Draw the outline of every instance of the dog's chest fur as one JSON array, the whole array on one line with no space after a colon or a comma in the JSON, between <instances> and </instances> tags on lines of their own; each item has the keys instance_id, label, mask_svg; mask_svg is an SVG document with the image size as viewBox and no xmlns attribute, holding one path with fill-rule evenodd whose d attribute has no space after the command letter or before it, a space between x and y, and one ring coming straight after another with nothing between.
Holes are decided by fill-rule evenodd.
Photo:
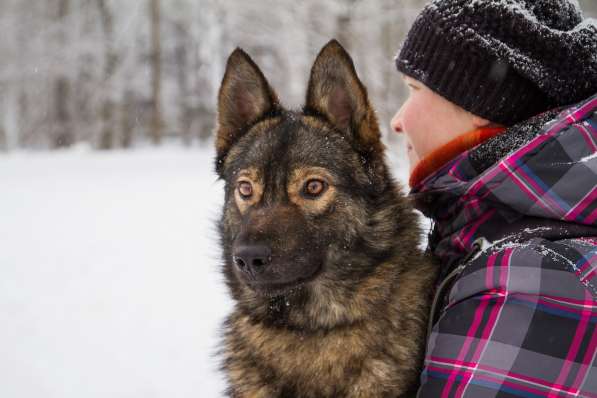
<instances>
[{"instance_id":1,"label":"dog's chest fur","mask_svg":"<svg viewBox=\"0 0 597 398\"><path fill-rule=\"evenodd\" d=\"M364 325L343 328L337 331L312 333L307 334L279 329L265 329L260 325L252 324L248 317L240 316L237 321L236 330L238 334L233 339L232 347L240 348L240 352L231 353L230 373L233 384L247 389L244 396L283 396L282 392L294 391L293 396L315 397L351 396L350 391L338 390L350 386L355 392L360 391L356 396L366 396L365 392L371 394L382 387L379 383L386 384L384 389L388 390L387 381L395 381L400 374L400 370L395 361L388 356L380 338L375 336L374 331ZM247 367L247 361L256 364L251 368Z\"/></svg>"},{"instance_id":2,"label":"dog's chest fur","mask_svg":"<svg viewBox=\"0 0 597 398\"><path fill-rule=\"evenodd\" d=\"M417 376L418 366L413 366L413 358L420 358L423 341L421 330L425 321L426 299L420 292L429 291L429 280L413 274L403 274L400 283L404 287L396 291L371 317L359 322L327 331L311 332L300 332L288 329L267 327L238 311L232 314L227 323L230 327L225 344L227 360L225 365L235 390L230 392L233 397L352 397L396 397L407 390ZM423 273L430 270L420 269Z\"/></svg>"}]
</instances>

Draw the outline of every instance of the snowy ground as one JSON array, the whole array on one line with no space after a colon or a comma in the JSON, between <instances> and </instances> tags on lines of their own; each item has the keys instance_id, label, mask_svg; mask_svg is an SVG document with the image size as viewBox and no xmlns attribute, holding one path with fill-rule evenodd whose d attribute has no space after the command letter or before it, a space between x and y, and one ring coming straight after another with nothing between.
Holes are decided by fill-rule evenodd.
<instances>
[{"instance_id":1,"label":"snowy ground","mask_svg":"<svg viewBox=\"0 0 597 398\"><path fill-rule=\"evenodd\" d=\"M0 157L0 397L27 398L218 397L224 386L213 357L220 323L232 306L218 270L219 258L214 224L220 210L222 186L212 174L212 150L168 148L159 150L102 153L77 150L57 153L17 153ZM402 179L407 175L404 167L397 167L395 174Z\"/></svg>"}]
</instances>

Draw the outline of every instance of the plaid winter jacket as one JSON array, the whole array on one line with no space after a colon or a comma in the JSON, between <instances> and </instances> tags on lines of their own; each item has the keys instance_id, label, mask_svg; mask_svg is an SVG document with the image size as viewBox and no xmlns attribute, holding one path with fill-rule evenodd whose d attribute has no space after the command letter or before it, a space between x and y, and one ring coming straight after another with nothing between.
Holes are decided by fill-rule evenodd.
<instances>
[{"instance_id":1,"label":"plaid winter jacket","mask_svg":"<svg viewBox=\"0 0 597 398\"><path fill-rule=\"evenodd\" d=\"M597 95L573 107L545 113L508 129L502 134L460 155L413 188L411 194L418 208L435 222L428 247L441 260L443 274L425 360L418 397L597 397L597 143Z\"/></svg>"}]
</instances>

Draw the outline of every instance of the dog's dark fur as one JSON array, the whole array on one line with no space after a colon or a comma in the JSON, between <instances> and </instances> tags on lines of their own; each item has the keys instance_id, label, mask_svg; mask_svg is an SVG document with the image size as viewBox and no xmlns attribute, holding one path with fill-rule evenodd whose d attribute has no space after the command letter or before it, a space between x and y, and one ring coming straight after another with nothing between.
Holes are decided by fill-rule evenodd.
<instances>
[{"instance_id":1,"label":"dog's dark fur","mask_svg":"<svg viewBox=\"0 0 597 398\"><path fill-rule=\"evenodd\" d=\"M226 182L224 211L219 225L224 255L224 273L236 307L224 325L223 364L230 386L227 394L234 397L396 397L416 388L423 352L429 303L437 268L417 249L420 233L416 215L388 173L377 120L364 87L357 76L351 58L335 40L321 50L312 68L305 107L301 112L288 111L282 108L262 73L246 53L238 48L230 55L218 98L217 173Z\"/></svg>"}]
</instances>

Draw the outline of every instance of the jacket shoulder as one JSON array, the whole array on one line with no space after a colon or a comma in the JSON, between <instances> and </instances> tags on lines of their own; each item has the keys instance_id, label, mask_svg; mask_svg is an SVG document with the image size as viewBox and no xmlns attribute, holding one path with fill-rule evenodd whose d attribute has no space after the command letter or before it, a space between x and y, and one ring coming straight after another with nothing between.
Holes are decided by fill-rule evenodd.
<instances>
[{"instance_id":1,"label":"jacket shoulder","mask_svg":"<svg viewBox=\"0 0 597 398\"><path fill-rule=\"evenodd\" d=\"M544 295L584 300L586 291L590 293L595 301L597 297L597 237L593 238L569 239L553 241L541 238L535 238L521 242L510 242L499 245L491 245L480 252L467 264L455 282L449 294L448 306L467 298L492 292L500 292L500 294L523 294L540 296Z\"/></svg>"},{"instance_id":2,"label":"jacket shoulder","mask_svg":"<svg viewBox=\"0 0 597 398\"><path fill-rule=\"evenodd\" d=\"M451 301L432 329L428 344L424 370L421 379L420 397L432 397L466 389L468 396L495 396L520 391L522 396L528 387L527 380L533 380L534 396L549 396L563 369L582 369L592 359L594 350L586 345L594 334L593 316L597 303L591 284L580 283L590 268L594 269L597 238L573 239L550 241L540 238L533 238L528 241L504 244L501 248L493 246L483 251L469 263L452 289ZM580 377L575 375L561 380L562 387L586 397L595 392L596 383L577 383ZM499 379L488 379L486 375L501 375Z\"/></svg>"}]
</instances>

